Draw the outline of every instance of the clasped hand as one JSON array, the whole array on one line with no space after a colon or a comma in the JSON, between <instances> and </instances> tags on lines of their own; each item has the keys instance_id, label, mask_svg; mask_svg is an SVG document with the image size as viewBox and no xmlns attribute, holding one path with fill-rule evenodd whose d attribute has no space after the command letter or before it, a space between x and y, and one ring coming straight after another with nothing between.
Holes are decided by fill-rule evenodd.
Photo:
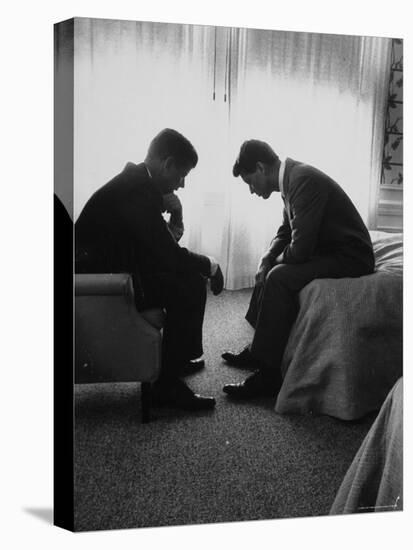
<instances>
[{"instance_id":1,"label":"clasped hand","mask_svg":"<svg viewBox=\"0 0 413 550\"><path fill-rule=\"evenodd\" d=\"M255 275L255 284L258 285L262 285L265 281L266 277L272 266L272 265L268 256L263 256L260 261L257 271Z\"/></svg>"}]
</instances>

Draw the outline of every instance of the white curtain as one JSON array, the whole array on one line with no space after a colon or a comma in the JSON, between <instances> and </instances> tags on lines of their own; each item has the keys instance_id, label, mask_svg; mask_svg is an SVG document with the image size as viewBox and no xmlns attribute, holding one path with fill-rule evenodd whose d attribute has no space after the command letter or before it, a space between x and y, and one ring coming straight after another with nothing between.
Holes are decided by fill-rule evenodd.
<instances>
[{"instance_id":1,"label":"white curtain","mask_svg":"<svg viewBox=\"0 0 413 550\"><path fill-rule=\"evenodd\" d=\"M210 137L216 132L218 115L212 100L213 35L208 28L197 26L86 19L75 20L74 131L75 214L76 218L85 202L96 189L122 170L127 161L141 162L144 158L150 141L162 128L170 127L180 131L194 143L200 155L199 169L191 173L190 183L198 184L201 174L209 173L207 165L213 152L210 148Z\"/></svg>"},{"instance_id":2,"label":"white curtain","mask_svg":"<svg viewBox=\"0 0 413 550\"><path fill-rule=\"evenodd\" d=\"M282 158L289 157L314 165L336 179L352 199L369 228L374 228L380 177L385 105L387 94L389 60L391 40L381 38L231 29L231 55L234 59L232 79L234 78L230 122L230 157L235 158L240 142L251 137L266 140ZM262 204L262 199L248 196L247 188L241 191L234 184L231 188L231 214L227 248L230 260L227 266L227 284L235 288L252 282L251 275L262 251L266 247L281 219L280 195L272 199L274 204Z\"/></svg>"},{"instance_id":3,"label":"white curtain","mask_svg":"<svg viewBox=\"0 0 413 550\"><path fill-rule=\"evenodd\" d=\"M229 290L251 286L258 260L276 231L281 219L282 204L278 193L265 201L249 194L248 187L232 175L232 167L243 140L253 138L267 140L281 157L287 156L313 164L335 178L352 198L366 222L373 228L380 171L380 161L390 39L325 35L245 29L233 29L199 26L78 19L75 25L75 218L93 191L119 172L128 160L139 162L144 158L150 139L163 127L173 127L191 139L199 154L199 162L188 178L186 188L179 192L184 208L185 232L182 243L193 250L215 256L222 266Z\"/></svg>"}]
</instances>

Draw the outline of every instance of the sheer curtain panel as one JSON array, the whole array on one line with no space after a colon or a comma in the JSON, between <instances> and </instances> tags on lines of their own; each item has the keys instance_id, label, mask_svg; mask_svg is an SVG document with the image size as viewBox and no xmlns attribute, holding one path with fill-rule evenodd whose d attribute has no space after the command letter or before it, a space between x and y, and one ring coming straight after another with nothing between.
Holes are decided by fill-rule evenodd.
<instances>
[{"instance_id":1,"label":"sheer curtain panel","mask_svg":"<svg viewBox=\"0 0 413 550\"><path fill-rule=\"evenodd\" d=\"M199 155L199 164L189 175L185 189L179 191L184 211L185 231L182 244L196 251L215 256L223 268L228 290L251 286L259 258L275 233L281 220L282 204L279 194L275 194L267 201L251 196L247 186L232 176L232 167L243 140L253 138L267 140L278 154L313 164L335 178L352 198L367 223L373 228L379 179L390 39L141 22L85 19L75 19L74 131L75 179L74 209L76 218L92 193L121 170L128 160L136 162L143 160L150 140L162 128L173 127L191 139Z\"/></svg>"}]
</instances>

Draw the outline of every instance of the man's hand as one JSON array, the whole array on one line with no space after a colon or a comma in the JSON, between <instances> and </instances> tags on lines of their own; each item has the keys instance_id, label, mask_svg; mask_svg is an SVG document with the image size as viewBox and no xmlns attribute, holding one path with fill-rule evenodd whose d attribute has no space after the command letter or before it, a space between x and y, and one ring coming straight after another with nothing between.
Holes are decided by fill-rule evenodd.
<instances>
[{"instance_id":1,"label":"man's hand","mask_svg":"<svg viewBox=\"0 0 413 550\"><path fill-rule=\"evenodd\" d=\"M264 283L267 274L270 270L272 268L272 264L270 260L269 256L265 255L261 258L255 277L255 283L256 285L260 285Z\"/></svg>"},{"instance_id":2,"label":"man's hand","mask_svg":"<svg viewBox=\"0 0 413 550\"><path fill-rule=\"evenodd\" d=\"M224 284L224 280L222 272L219 266L218 264L218 266L215 275L210 278L210 283L211 289L214 295L217 295L221 293L223 289Z\"/></svg>"},{"instance_id":3,"label":"man's hand","mask_svg":"<svg viewBox=\"0 0 413 550\"><path fill-rule=\"evenodd\" d=\"M163 207L166 212L170 214L170 218L168 224L169 229L177 242L182 236L184 232L183 216L183 212L182 205L178 196L173 193L170 193L163 196Z\"/></svg>"},{"instance_id":4,"label":"man's hand","mask_svg":"<svg viewBox=\"0 0 413 550\"><path fill-rule=\"evenodd\" d=\"M168 225L168 227L173 236L177 242L180 240L184 232L184 228L183 223L181 226L177 226L169 222Z\"/></svg>"},{"instance_id":5,"label":"man's hand","mask_svg":"<svg viewBox=\"0 0 413 550\"><path fill-rule=\"evenodd\" d=\"M163 196L163 206L165 211L171 214L176 213L180 213L182 219L182 205L178 196L174 193L170 193Z\"/></svg>"},{"instance_id":6,"label":"man's hand","mask_svg":"<svg viewBox=\"0 0 413 550\"><path fill-rule=\"evenodd\" d=\"M283 261L284 257L283 253L282 253L278 255L275 260L275 265L279 265L284 263Z\"/></svg>"}]
</instances>

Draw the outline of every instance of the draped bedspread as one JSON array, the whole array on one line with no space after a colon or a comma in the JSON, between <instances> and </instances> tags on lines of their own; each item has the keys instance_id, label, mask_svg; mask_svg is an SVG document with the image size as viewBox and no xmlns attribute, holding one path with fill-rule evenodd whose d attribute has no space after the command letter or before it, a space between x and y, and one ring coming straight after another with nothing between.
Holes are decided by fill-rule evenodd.
<instances>
[{"instance_id":1,"label":"draped bedspread","mask_svg":"<svg viewBox=\"0 0 413 550\"><path fill-rule=\"evenodd\" d=\"M361 512L403 510L403 381L401 377L393 387L355 457L345 476L332 506L330 514L354 513Z\"/></svg>"},{"instance_id":2,"label":"draped bedspread","mask_svg":"<svg viewBox=\"0 0 413 550\"><path fill-rule=\"evenodd\" d=\"M299 293L299 312L285 351L282 366L284 381L276 402L275 409L277 413L325 414L348 420L359 418L372 411L379 409L396 380L402 375L402 235L371 231L371 235L376 259L376 272L360 278L322 279L314 280Z\"/></svg>"}]
</instances>

